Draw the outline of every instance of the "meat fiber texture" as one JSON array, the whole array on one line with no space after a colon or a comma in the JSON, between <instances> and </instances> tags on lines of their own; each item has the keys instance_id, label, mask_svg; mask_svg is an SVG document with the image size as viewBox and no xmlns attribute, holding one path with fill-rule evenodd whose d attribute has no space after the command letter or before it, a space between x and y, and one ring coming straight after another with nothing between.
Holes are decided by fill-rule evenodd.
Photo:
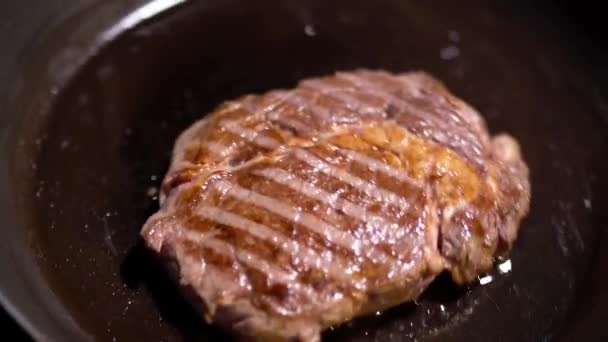
<instances>
[{"instance_id":1,"label":"meat fiber texture","mask_svg":"<svg viewBox=\"0 0 608 342\"><path fill-rule=\"evenodd\" d=\"M482 116L429 75L421 72L394 74L381 71L359 70L301 81L293 90L275 90L262 95L249 95L223 104L187 129L176 141L172 163L162 185L160 210L148 219L141 232L148 246L169 262L185 292L209 323L216 324L247 340L273 340L319 341L322 329L415 299L440 272L448 271L457 284L467 283L491 268L496 257L509 251L516 237L520 221L528 212L530 195L528 172L516 141L508 135L489 136Z\"/></svg>"}]
</instances>

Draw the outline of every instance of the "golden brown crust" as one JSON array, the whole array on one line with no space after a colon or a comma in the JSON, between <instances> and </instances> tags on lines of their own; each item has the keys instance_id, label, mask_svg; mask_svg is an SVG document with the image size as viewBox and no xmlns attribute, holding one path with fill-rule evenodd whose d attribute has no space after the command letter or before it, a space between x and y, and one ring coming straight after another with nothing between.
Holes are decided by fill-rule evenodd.
<instances>
[{"instance_id":1,"label":"golden brown crust","mask_svg":"<svg viewBox=\"0 0 608 342\"><path fill-rule=\"evenodd\" d=\"M515 141L506 135L490 139L481 116L426 73L413 73L398 75L364 70L304 81L295 89L245 97L223 105L183 133L176 143L172 165L163 183L162 209L150 218L141 232L150 247L158 251L169 247L180 268L179 279L200 297L207 319L250 338L316 340L321 329L372 311L379 310L416 298L440 271L448 270L456 282L465 283L490 268L496 255L508 251L517 235L518 223L528 210L530 193L527 170Z\"/></svg>"}]
</instances>

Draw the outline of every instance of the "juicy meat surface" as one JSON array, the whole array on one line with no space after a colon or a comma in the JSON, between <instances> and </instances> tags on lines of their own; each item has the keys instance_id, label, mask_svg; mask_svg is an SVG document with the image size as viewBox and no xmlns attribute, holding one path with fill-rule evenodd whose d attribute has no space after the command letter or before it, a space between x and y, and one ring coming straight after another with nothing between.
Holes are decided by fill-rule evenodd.
<instances>
[{"instance_id":1,"label":"juicy meat surface","mask_svg":"<svg viewBox=\"0 0 608 342\"><path fill-rule=\"evenodd\" d=\"M516 237L519 223L528 210L530 194L528 171L515 140L507 135L490 137L480 115L429 75L419 72L393 75L382 71L357 70L303 81L294 89L272 91L262 95L250 95L225 103L186 130L177 140L171 165L161 188L161 209L146 222L141 233L149 247L171 262L180 282L208 322L217 324L247 339L319 341L320 330L370 312L381 310L416 298L440 272L449 271L456 283L466 283L491 267L496 256L508 251Z\"/></svg>"}]
</instances>

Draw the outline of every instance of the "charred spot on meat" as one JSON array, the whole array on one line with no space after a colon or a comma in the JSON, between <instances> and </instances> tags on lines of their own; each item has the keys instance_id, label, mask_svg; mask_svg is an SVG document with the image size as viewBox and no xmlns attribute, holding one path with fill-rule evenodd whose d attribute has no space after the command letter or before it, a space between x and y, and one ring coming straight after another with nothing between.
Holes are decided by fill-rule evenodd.
<instances>
[{"instance_id":1,"label":"charred spot on meat","mask_svg":"<svg viewBox=\"0 0 608 342\"><path fill-rule=\"evenodd\" d=\"M517 235L520 220L528 213L530 194L528 171L515 140L507 135L489 136L483 118L466 103L452 95L441 83L423 72L392 74L381 71L360 70L301 81L293 90L275 90L262 95L250 95L225 103L186 130L176 141L171 166L162 184L161 209L148 220L141 231L148 247L171 258L178 267L178 280L194 298L205 319L248 339L318 341L321 330L357 317L415 299L437 275L447 270L456 283L466 284L491 267L496 257L509 251Z\"/></svg>"}]
</instances>

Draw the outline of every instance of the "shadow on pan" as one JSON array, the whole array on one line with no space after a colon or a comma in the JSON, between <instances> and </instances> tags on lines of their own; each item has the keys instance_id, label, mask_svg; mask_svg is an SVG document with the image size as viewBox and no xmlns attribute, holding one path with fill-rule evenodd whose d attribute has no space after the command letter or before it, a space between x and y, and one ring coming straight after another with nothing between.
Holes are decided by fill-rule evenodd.
<instances>
[{"instance_id":1,"label":"shadow on pan","mask_svg":"<svg viewBox=\"0 0 608 342\"><path fill-rule=\"evenodd\" d=\"M182 130L221 101L243 94L291 86L304 77L359 67L403 71L423 68L443 80L453 91L484 113L492 132L508 131L518 138L531 170L533 197L531 213L522 226L519 240L510 256L512 272L492 271L490 284L456 288L442 275L419 300L327 331L324 341L409 341L513 340L532 341L574 337L598 338L607 335L600 324L606 301L603 261L608 261L602 230L606 218L608 155L606 104L599 78L605 70L591 68L601 61L587 45L555 26L566 21L554 10L555 20L538 16L541 10L538 2L502 4L478 1L464 3L401 1L237 1L219 0L188 3L180 1L132 2L132 7L95 3L65 14L60 24L48 26L39 40L29 43L42 54L29 59L32 67L18 75L6 108L14 109L3 119L3 156L12 166L2 172L3 239L10 242L2 255L2 300L10 312L39 340L168 341L196 341L225 338L221 331L203 324L137 237L144 220L157 209L157 187L168 165L173 141Z\"/></svg>"}]
</instances>

